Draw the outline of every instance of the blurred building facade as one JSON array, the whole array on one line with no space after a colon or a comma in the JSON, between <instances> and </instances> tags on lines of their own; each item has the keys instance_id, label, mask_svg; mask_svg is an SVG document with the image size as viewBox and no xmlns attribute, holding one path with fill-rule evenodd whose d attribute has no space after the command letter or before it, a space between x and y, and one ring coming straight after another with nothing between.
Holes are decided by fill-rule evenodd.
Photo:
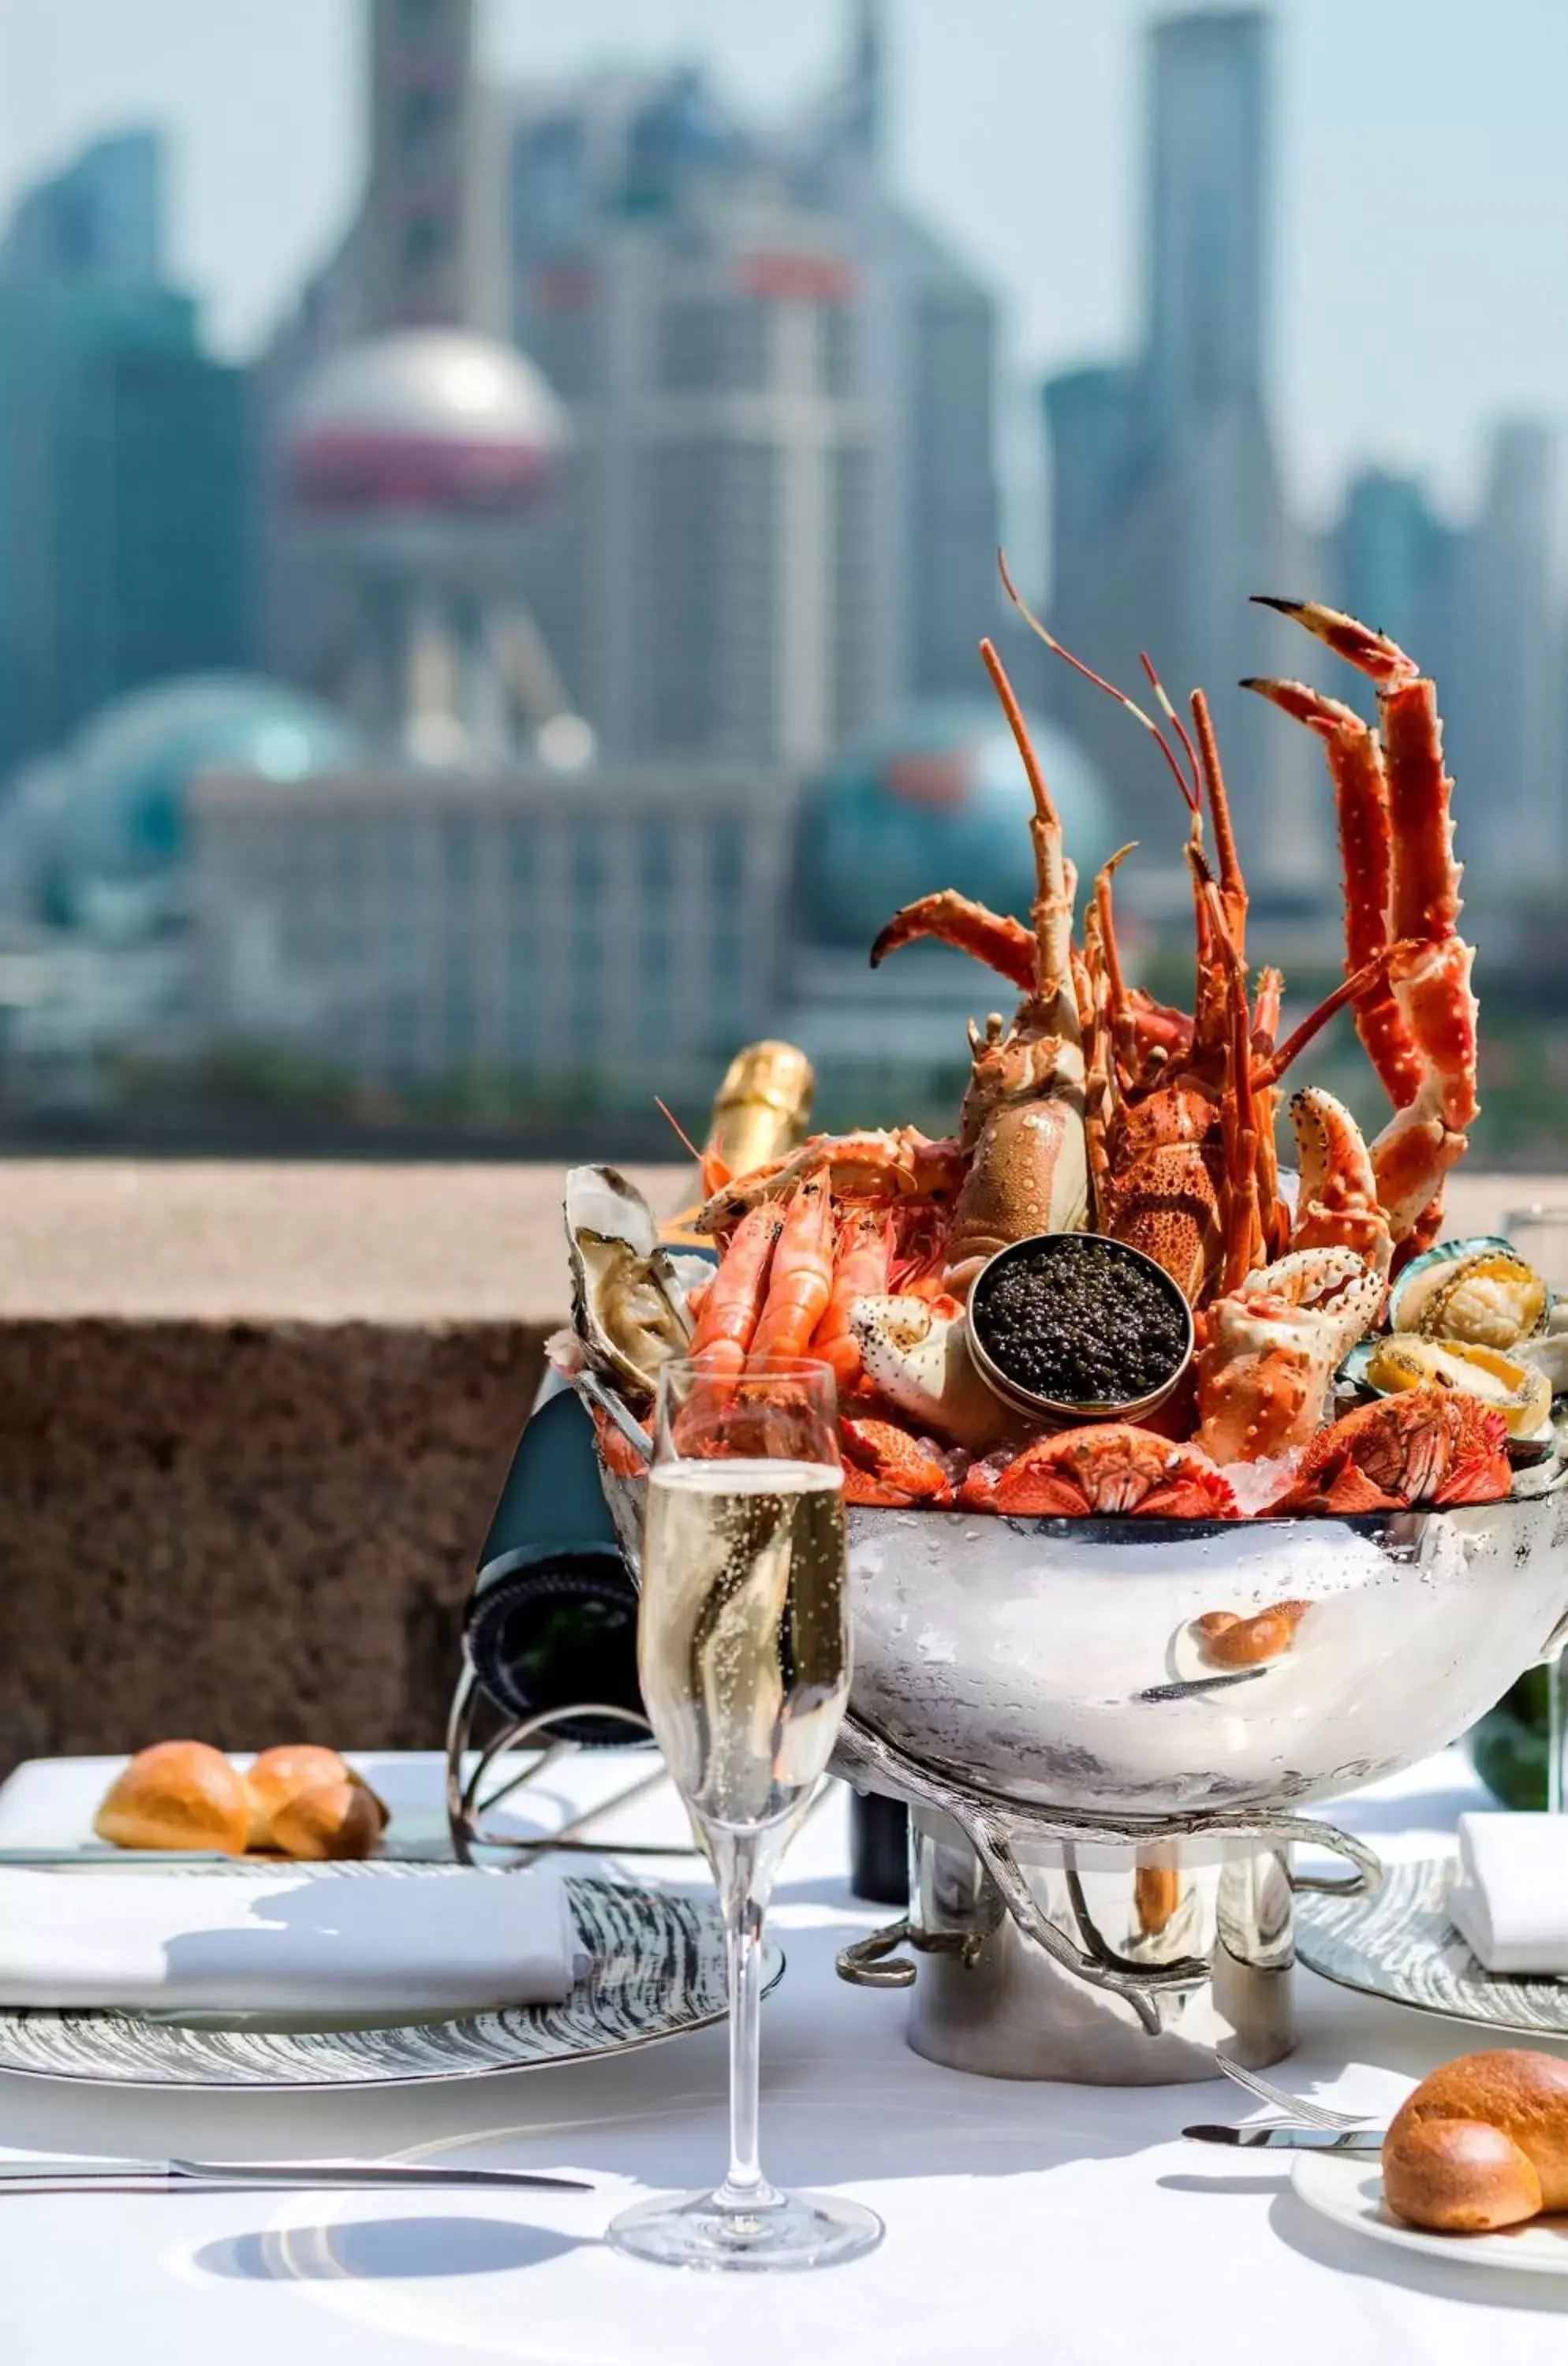
<instances>
[{"instance_id":1,"label":"blurred building facade","mask_svg":"<svg viewBox=\"0 0 1568 2366\"><path fill-rule=\"evenodd\" d=\"M1319 580L1327 598L1391 634L1438 682L1470 892L1496 902L1535 894L1568 866L1568 690L1557 530L1559 437L1540 422L1504 422L1493 430L1480 504L1472 517L1456 524L1437 515L1418 479L1373 468L1355 476L1319 560ZM1336 687L1371 717L1374 706L1370 686L1348 675Z\"/></svg>"},{"instance_id":2,"label":"blurred building facade","mask_svg":"<svg viewBox=\"0 0 1568 2366\"><path fill-rule=\"evenodd\" d=\"M503 174L505 326L567 406L571 448L556 527L537 539L529 581L534 608L570 697L609 752L812 763L912 693L974 686L974 645L994 613L996 308L988 288L887 195L880 152L886 39L876 0L858 0L842 82L805 119L765 132L726 109L700 73L596 76L576 85L493 96L494 132L478 144ZM481 232L471 318L486 325L491 272Z\"/></svg>"},{"instance_id":3,"label":"blurred building facade","mask_svg":"<svg viewBox=\"0 0 1568 2366\"><path fill-rule=\"evenodd\" d=\"M345 1076L402 1088L441 1079L546 1081L563 1093L678 1091L745 1037L763 1031L776 1005L788 922L795 802L789 781L735 767L659 766L601 764L569 786L543 768L442 774L366 765L315 776L306 799L253 772L213 771L192 793L193 883L201 997L215 1040L296 1054Z\"/></svg>"},{"instance_id":4,"label":"blurred building facade","mask_svg":"<svg viewBox=\"0 0 1568 2366\"><path fill-rule=\"evenodd\" d=\"M20 200L0 250L0 776L28 758L0 828L0 963L16 930L40 1073L69 1038L254 1043L400 1087L467 1074L646 1093L710 1065L746 1032L785 1027L850 1087L961 1065L964 1020L1007 993L956 956L924 947L873 976L863 950L895 903L947 884L1020 911L1032 895L1021 783L983 704L974 643L996 623L998 308L990 288L889 186L885 0L845 0L845 69L809 109L763 125L730 108L700 70L596 74L557 86L486 89L477 66L475 0L363 0L366 186L353 218L250 371L217 365L164 256L164 143L143 130L100 141ZM1370 687L1247 602L1253 591L1314 592L1391 630L1439 681L1465 859L1494 975L1512 955L1507 914L1568 867L1568 758L1553 435L1525 421L1497 428L1477 513L1446 520L1413 476L1367 468L1320 539L1292 524L1269 416L1271 171L1269 19L1252 6L1168 17L1148 33L1141 321L1134 354L1054 377L1043 395L1052 462L1049 609L1068 646L1136 693L1145 648L1175 698L1209 690L1266 946L1301 986L1337 966L1330 788L1313 740L1235 686L1248 672L1306 670L1371 714ZM1046 713L1042 748L1081 873L1135 833L1120 908L1133 961L1158 942L1183 993L1191 911L1179 800L1153 750L1115 704L1023 640L1018 678ZM168 794L127 789L126 732L163 744L183 717Z\"/></svg>"},{"instance_id":5,"label":"blurred building facade","mask_svg":"<svg viewBox=\"0 0 1568 2366\"><path fill-rule=\"evenodd\" d=\"M58 744L78 721L123 690L177 672L241 662L246 643L248 537L247 419L243 374L206 355L195 299L167 282L163 259L163 152L157 135L137 131L102 142L22 200L0 251L0 773L31 752Z\"/></svg>"},{"instance_id":6,"label":"blurred building facade","mask_svg":"<svg viewBox=\"0 0 1568 2366\"><path fill-rule=\"evenodd\" d=\"M1044 388L1053 490L1050 579L1053 622L1062 640L1126 688L1140 683L1140 653L1147 649L1179 704L1200 682L1210 694L1248 870L1256 883L1303 884L1320 873L1331 836L1321 800L1303 794L1304 751L1235 686L1244 675L1280 670L1279 627L1248 603L1251 593L1295 584L1303 555L1287 515L1266 397L1269 355L1268 230L1272 209L1269 17L1260 10L1200 12L1157 21L1148 35L1142 344L1130 363L1073 371ZM1170 782L1118 708L1079 678L1061 669L1040 675L1041 696L1087 741L1149 851L1175 844Z\"/></svg>"}]
</instances>

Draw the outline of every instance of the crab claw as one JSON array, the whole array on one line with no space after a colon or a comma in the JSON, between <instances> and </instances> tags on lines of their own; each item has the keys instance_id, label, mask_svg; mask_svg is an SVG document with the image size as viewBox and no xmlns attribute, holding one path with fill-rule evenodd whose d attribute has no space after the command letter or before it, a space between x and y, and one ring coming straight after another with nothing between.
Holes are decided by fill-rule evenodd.
<instances>
[{"instance_id":1,"label":"crab claw","mask_svg":"<svg viewBox=\"0 0 1568 2366\"><path fill-rule=\"evenodd\" d=\"M1334 1095L1320 1087L1307 1087L1294 1094L1289 1108L1298 1147L1301 1183L1292 1249L1346 1248L1354 1251L1382 1278L1388 1276L1393 1252L1392 1232L1379 1200L1371 1154L1351 1113Z\"/></svg>"},{"instance_id":2,"label":"crab claw","mask_svg":"<svg viewBox=\"0 0 1568 2366\"><path fill-rule=\"evenodd\" d=\"M1420 669L1393 640L1348 615L1320 603L1267 595L1252 595L1253 604L1263 605L1298 623L1333 651L1381 685L1391 685L1416 678Z\"/></svg>"},{"instance_id":3,"label":"crab claw","mask_svg":"<svg viewBox=\"0 0 1568 2366\"><path fill-rule=\"evenodd\" d=\"M1321 1428L1334 1370L1375 1317L1382 1294L1382 1280L1351 1248L1301 1249L1248 1276L1240 1289L1216 1301L1208 1313L1208 1336L1197 1362L1199 1445L1219 1463L1272 1458L1306 1444Z\"/></svg>"},{"instance_id":4,"label":"crab claw","mask_svg":"<svg viewBox=\"0 0 1568 2366\"><path fill-rule=\"evenodd\" d=\"M859 1347L864 1378L887 1403L942 1438L977 1452L998 1443L1017 1419L982 1380L968 1353L964 1324L953 1300L932 1303L918 1295L862 1297L850 1307L849 1324Z\"/></svg>"},{"instance_id":5,"label":"crab claw","mask_svg":"<svg viewBox=\"0 0 1568 2366\"><path fill-rule=\"evenodd\" d=\"M1237 1501L1226 1479L1205 1454L1129 1424L1087 1425L1037 1440L999 1469L989 1463L973 1466L959 1493L964 1507L1019 1516L1112 1515L1223 1519L1238 1517Z\"/></svg>"},{"instance_id":6,"label":"crab claw","mask_svg":"<svg viewBox=\"0 0 1568 2366\"><path fill-rule=\"evenodd\" d=\"M953 1476L947 1464L929 1444L891 1423L874 1418L843 1415L839 1428L845 1456L845 1496L851 1504L896 1505L918 1504L939 1504L953 1501Z\"/></svg>"}]
</instances>

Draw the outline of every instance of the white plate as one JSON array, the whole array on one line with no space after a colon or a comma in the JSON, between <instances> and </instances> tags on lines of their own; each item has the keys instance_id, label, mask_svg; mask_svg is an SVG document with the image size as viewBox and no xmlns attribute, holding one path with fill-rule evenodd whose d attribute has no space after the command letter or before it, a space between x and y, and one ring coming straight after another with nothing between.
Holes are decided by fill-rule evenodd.
<instances>
[{"instance_id":1,"label":"white plate","mask_svg":"<svg viewBox=\"0 0 1568 2366\"><path fill-rule=\"evenodd\" d=\"M1568 2223L1561 2219L1530 2223L1511 2232L1474 2235L1442 2234L1402 2225L1384 2214L1381 2167L1368 2157L1307 2152L1297 2155L1292 2165L1292 2183L1302 2202L1323 2216L1377 2241L1451 2262L1523 2272L1568 2275Z\"/></svg>"},{"instance_id":2,"label":"white plate","mask_svg":"<svg viewBox=\"0 0 1568 2366\"><path fill-rule=\"evenodd\" d=\"M1318 1975L1343 1986L1446 2018L1521 2034L1568 2037L1568 1978L1493 1976L1478 1962L1449 1917L1448 1900L1457 1872L1456 1855L1390 1865L1379 1889L1369 1896L1300 1896L1295 1902L1295 1943L1298 1958Z\"/></svg>"},{"instance_id":3,"label":"white plate","mask_svg":"<svg viewBox=\"0 0 1568 2366\"><path fill-rule=\"evenodd\" d=\"M360 2017L317 2026L270 2016L0 2009L0 2072L130 2087L269 2090L411 2084L539 2067L643 2046L723 2021L728 2013L726 1942L715 1905L632 1884L567 1877L566 1886L577 1924L593 1960L591 1972L560 2005L513 2006L414 2022ZM315 1880L419 1879L438 1885L451 1867L372 1863L299 1866L299 1876ZM770 1991L784 1971L783 1954L768 1945L764 1978ZM71 1872L49 1877L73 1881L135 1879L135 1874ZM214 1876L195 1865L181 1876L195 1881Z\"/></svg>"}]
</instances>

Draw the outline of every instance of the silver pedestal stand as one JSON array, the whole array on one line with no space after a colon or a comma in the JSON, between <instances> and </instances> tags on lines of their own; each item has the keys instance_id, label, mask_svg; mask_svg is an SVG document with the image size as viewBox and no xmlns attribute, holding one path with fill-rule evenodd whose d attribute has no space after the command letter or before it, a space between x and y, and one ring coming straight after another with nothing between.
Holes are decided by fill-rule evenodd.
<instances>
[{"instance_id":1,"label":"silver pedestal stand","mask_svg":"<svg viewBox=\"0 0 1568 2366\"><path fill-rule=\"evenodd\" d=\"M1313 1820L1270 1810L1167 1817L1146 1823L1102 1821L1020 1804L932 1773L852 1713L843 1729L834 1767L863 1786L907 1799L912 1811L911 1903L907 1916L840 1952L839 1974L855 1986L913 1988L908 2040L914 2050L948 2067L997 2077L1157 2085L1219 2076L1216 2054L1260 2069L1292 2051L1292 1898L1300 1890L1345 1894L1377 1887L1382 1870L1375 1853L1352 1836ZM1302 1876L1291 1868L1290 1846L1299 1842L1337 1853L1356 1869L1346 1878Z\"/></svg>"},{"instance_id":2,"label":"silver pedestal stand","mask_svg":"<svg viewBox=\"0 0 1568 2366\"><path fill-rule=\"evenodd\" d=\"M628 1741L646 1738L651 1730L646 1719L635 1711L604 1703L563 1705L520 1718L507 1718L493 1708L466 1660L449 1710L446 1741L446 1807L452 1848L458 1864L473 1865L476 1848L501 1852L525 1865L551 1853L667 1857L697 1853L690 1844L608 1842L585 1837L589 1827L668 1781L667 1770L660 1757L648 1773L547 1834L528 1837L487 1830L486 1820L495 1808L589 1745L552 1736L558 1728L590 1718L625 1728ZM492 1790L486 1787L505 1754L534 1749L538 1752L524 1769L505 1775ZM475 1742L482 1713L493 1728L487 1741ZM475 1752L467 1774L464 1762Z\"/></svg>"}]
</instances>

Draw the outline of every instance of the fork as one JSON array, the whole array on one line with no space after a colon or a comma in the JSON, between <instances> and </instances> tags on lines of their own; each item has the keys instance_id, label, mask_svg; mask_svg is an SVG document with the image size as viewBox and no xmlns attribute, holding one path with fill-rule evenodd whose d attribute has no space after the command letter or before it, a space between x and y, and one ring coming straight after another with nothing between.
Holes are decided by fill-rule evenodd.
<instances>
[{"instance_id":1,"label":"fork","mask_svg":"<svg viewBox=\"0 0 1568 2366\"><path fill-rule=\"evenodd\" d=\"M1214 2057L1219 2068L1230 2079L1274 2109L1286 2119L1299 2124L1342 2132L1369 2125L1371 2115L1345 2113L1290 2093L1217 2050Z\"/></svg>"}]
</instances>

